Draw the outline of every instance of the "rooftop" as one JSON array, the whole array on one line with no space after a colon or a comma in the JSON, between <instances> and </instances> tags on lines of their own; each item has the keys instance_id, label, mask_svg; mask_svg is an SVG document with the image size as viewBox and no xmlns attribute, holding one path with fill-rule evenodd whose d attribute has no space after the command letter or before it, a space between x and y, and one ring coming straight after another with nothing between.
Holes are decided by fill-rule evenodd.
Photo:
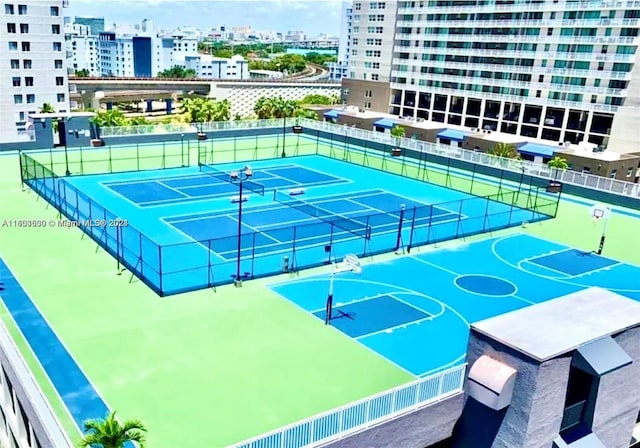
<instances>
[{"instance_id":1,"label":"rooftop","mask_svg":"<svg viewBox=\"0 0 640 448\"><path fill-rule=\"evenodd\" d=\"M585 343L590 342L640 324L640 303L598 287L593 287L532 306L478 322L472 325L473 329L541 362L545 361L574 350Z\"/></svg>"}]
</instances>

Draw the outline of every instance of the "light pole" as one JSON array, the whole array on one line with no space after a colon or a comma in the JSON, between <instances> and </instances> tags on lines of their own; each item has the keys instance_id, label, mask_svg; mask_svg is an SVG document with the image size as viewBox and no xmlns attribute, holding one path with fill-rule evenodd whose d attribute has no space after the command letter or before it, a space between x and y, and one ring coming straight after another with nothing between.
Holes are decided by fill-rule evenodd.
<instances>
[{"instance_id":1,"label":"light pole","mask_svg":"<svg viewBox=\"0 0 640 448\"><path fill-rule=\"evenodd\" d=\"M286 157L285 143L286 131L286 114L283 118L283 145L281 157L284 158Z\"/></svg>"},{"instance_id":2,"label":"light pole","mask_svg":"<svg viewBox=\"0 0 640 448\"><path fill-rule=\"evenodd\" d=\"M234 281L234 285L237 287L242 287L241 262L242 238L242 215L243 193L243 182L249 179L253 174L252 170L249 166L245 166L240 172L232 172L230 175L232 182L239 182L238 213L238 230L237 253L237 260L236 273Z\"/></svg>"}]
</instances>

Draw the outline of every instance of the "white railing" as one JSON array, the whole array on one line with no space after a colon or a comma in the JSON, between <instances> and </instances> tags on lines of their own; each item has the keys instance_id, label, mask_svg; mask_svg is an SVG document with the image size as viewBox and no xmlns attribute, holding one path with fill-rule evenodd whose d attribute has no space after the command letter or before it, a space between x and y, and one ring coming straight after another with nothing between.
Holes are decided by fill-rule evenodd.
<instances>
[{"instance_id":1,"label":"white railing","mask_svg":"<svg viewBox=\"0 0 640 448\"><path fill-rule=\"evenodd\" d=\"M267 120L251 120L227 121L200 123L191 123L162 124L148 125L128 126L100 127L100 134L102 138L121 136L132 136L150 134L173 134L203 132L237 129L247 129L277 127L281 127L283 123L281 119L271 119ZM291 125L294 125L295 119L290 119Z\"/></svg>"},{"instance_id":2,"label":"white railing","mask_svg":"<svg viewBox=\"0 0 640 448\"><path fill-rule=\"evenodd\" d=\"M381 393L303 420L276 430L236 444L231 448L295 448L312 447L345 437L362 430L416 409L438 402L461 392L465 378L466 364L464 364Z\"/></svg>"},{"instance_id":3,"label":"white railing","mask_svg":"<svg viewBox=\"0 0 640 448\"><path fill-rule=\"evenodd\" d=\"M34 434L42 446L53 446L57 448L72 448L73 445L67 435L62 428L61 424L57 418L21 354L15 344L4 323L0 322L0 343L10 365L21 384L26 396L18 395L18 400L22 402L29 402L37 415L35 415L46 434L38 433ZM4 411L8 417L13 411L10 408ZM13 428L15 435L19 434L18 428Z\"/></svg>"},{"instance_id":4,"label":"white railing","mask_svg":"<svg viewBox=\"0 0 640 448\"><path fill-rule=\"evenodd\" d=\"M305 120L303 124L304 128L323 130L341 135L346 134L351 137L369 141L374 141L391 145L398 145L407 149L453 159L461 160L480 165L493 167L519 173L523 173L550 180L554 179L564 183L629 197L640 198L640 184L629 182L568 170L560 170L529 161L508 159L485 153L439 144L403 138L398 143L390 134L338 125L332 123L309 120ZM443 123L442 127L446 129L447 125ZM406 125L410 125L413 121L409 121Z\"/></svg>"},{"instance_id":5,"label":"white railing","mask_svg":"<svg viewBox=\"0 0 640 448\"><path fill-rule=\"evenodd\" d=\"M125 126L101 127L100 130L100 134L101 138L121 136L133 136L149 134L176 134L188 132L197 132L197 131L194 125L186 123L177 123L175 124L161 124L147 125Z\"/></svg>"}]
</instances>

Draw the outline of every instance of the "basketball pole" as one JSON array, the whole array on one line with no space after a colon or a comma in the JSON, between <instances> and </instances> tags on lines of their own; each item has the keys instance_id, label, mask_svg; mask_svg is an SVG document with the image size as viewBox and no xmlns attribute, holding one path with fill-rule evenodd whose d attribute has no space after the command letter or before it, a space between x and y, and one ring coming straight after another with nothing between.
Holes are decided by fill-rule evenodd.
<instances>
[{"instance_id":1,"label":"basketball pole","mask_svg":"<svg viewBox=\"0 0 640 448\"><path fill-rule=\"evenodd\" d=\"M334 263L332 274L331 272L330 278L329 289L326 305L325 325L329 325L332 317L333 294L334 286L334 278L336 271L336 267Z\"/></svg>"},{"instance_id":2,"label":"basketball pole","mask_svg":"<svg viewBox=\"0 0 640 448\"><path fill-rule=\"evenodd\" d=\"M606 238L606 233L609 220L610 216L604 220L604 221L602 233L601 235L598 249L597 254L600 255L602 254Z\"/></svg>"}]
</instances>

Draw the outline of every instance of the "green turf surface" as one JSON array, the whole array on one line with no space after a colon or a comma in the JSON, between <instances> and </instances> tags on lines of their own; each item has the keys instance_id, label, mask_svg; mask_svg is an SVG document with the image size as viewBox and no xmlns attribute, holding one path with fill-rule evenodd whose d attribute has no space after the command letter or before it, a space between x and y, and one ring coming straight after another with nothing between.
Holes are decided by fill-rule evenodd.
<instances>
[{"instance_id":1,"label":"green turf surface","mask_svg":"<svg viewBox=\"0 0 640 448\"><path fill-rule=\"evenodd\" d=\"M123 418L134 417L142 419L148 427L150 447L197 446L221 447L410 381L411 376L333 329L329 330L318 320L270 292L264 285L269 280L248 282L241 290L231 287L219 288L217 293L206 290L161 300L140 282L129 283L129 274L117 276L115 261L76 229L45 228L41 229L3 228L0 243L0 253L84 370L109 407L116 409ZM0 157L0 185L3 219L51 219L57 213L31 191L20 191L16 157ZM73 435L73 425L50 386L45 389L66 429ZM40 384L44 384L42 371L36 369Z\"/></svg>"},{"instance_id":2,"label":"green turf surface","mask_svg":"<svg viewBox=\"0 0 640 448\"><path fill-rule=\"evenodd\" d=\"M221 287L217 293L207 290L161 299L135 279L130 284L128 272L117 277L115 261L77 229L46 228L42 229L0 228L0 253L112 409L116 409L122 418L140 417L149 428L149 442L152 447L198 446L221 447L407 382L411 376L272 293L265 285L279 279L273 278L246 282L243 288ZM178 165L186 161L184 146L177 143L124 149L92 149L68 152L73 172L99 172ZM479 194L495 194L495 185L457 176L446 176L437 170L422 171L397 159L373 157L313 143L301 145L294 135L287 139L287 154L321 153L394 172L417 176ZM556 219L504 232L524 231L585 250L596 250L602 226L592 224L586 207L563 200ZM0 156L0 201L3 219L54 219L57 213L32 191L21 191L18 173L18 156ZM281 139L260 137L258 152L253 139L232 142L206 141L201 146L200 156L207 164L279 156ZM640 220L615 213L610 221L604 255L640 265L640 239L635 237ZM2 314L66 430L77 438L73 423L4 309ZM52 156L46 153L33 155L40 163L47 164L58 174L64 174L64 152L58 151ZM198 154L191 141L190 164L197 163ZM383 255L375 259L390 259L395 255Z\"/></svg>"}]
</instances>

